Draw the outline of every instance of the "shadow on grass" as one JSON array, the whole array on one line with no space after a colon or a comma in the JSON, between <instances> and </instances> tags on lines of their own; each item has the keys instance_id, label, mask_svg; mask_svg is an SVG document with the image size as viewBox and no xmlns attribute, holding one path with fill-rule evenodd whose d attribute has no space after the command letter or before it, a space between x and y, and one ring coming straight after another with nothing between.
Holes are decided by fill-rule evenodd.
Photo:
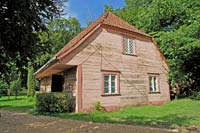
<instances>
[{"instance_id":1,"label":"shadow on grass","mask_svg":"<svg viewBox=\"0 0 200 133\"><path fill-rule=\"evenodd\" d=\"M137 116L119 117L114 117L107 115L100 115L80 114L67 114L63 113L63 114L54 115L54 116L62 118L69 119L85 121L89 121L103 123L107 122L108 123L109 123L127 124L128 125L133 124L149 126L153 127L168 128L173 128L176 126L180 126L189 125L191 119L196 119L193 117L181 117L174 114L172 114L162 117L155 117L147 116L149 117Z\"/></svg>"},{"instance_id":2,"label":"shadow on grass","mask_svg":"<svg viewBox=\"0 0 200 133\"><path fill-rule=\"evenodd\" d=\"M34 107L31 105L21 106L7 105L0 105L0 109L4 109L12 111L26 112L31 112L29 111L33 110Z\"/></svg>"},{"instance_id":3,"label":"shadow on grass","mask_svg":"<svg viewBox=\"0 0 200 133\"><path fill-rule=\"evenodd\" d=\"M27 99L25 97L23 98L20 97L16 99L15 98L5 99L0 99L1 102L14 101L23 100Z\"/></svg>"}]
</instances>

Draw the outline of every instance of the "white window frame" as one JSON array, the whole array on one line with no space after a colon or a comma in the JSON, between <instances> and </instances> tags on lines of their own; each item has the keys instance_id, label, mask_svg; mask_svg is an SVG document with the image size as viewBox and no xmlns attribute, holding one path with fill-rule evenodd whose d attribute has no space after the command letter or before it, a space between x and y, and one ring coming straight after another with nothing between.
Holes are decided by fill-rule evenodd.
<instances>
[{"instance_id":1,"label":"white window frame","mask_svg":"<svg viewBox=\"0 0 200 133\"><path fill-rule=\"evenodd\" d=\"M135 40L127 37L123 37L123 53L126 54L131 55L135 55L136 53L136 45L135 47L136 43L135 45ZM131 42L131 40L133 45L131 50L130 48ZM127 45L127 51L125 51L125 45ZM127 39L127 43L124 42L126 42L125 39ZM132 51L132 52L131 53L131 51Z\"/></svg>"},{"instance_id":2,"label":"white window frame","mask_svg":"<svg viewBox=\"0 0 200 133\"><path fill-rule=\"evenodd\" d=\"M159 92L159 76L157 75L151 75L147 76L149 77L148 81L149 79L149 90L151 93L158 92ZM150 79L151 79L151 80L150 81ZM151 88L152 88L152 89L151 90Z\"/></svg>"},{"instance_id":3,"label":"white window frame","mask_svg":"<svg viewBox=\"0 0 200 133\"><path fill-rule=\"evenodd\" d=\"M108 79L108 93L105 92L105 85L104 83L103 90L104 90L104 94L117 94L118 92L118 75L114 74L105 73L104 76L103 81L105 84L105 76L106 76L110 77ZM112 92L112 82L111 77L114 76L115 76L115 92Z\"/></svg>"}]
</instances>

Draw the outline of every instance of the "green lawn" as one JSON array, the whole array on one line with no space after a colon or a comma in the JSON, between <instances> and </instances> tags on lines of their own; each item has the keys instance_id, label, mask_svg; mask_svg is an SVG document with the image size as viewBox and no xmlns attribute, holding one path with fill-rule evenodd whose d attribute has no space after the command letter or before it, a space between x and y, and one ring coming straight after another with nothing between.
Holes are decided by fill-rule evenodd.
<instances>
[{"instance_id":1,"label":"green lawn","mask_svg":"<svg viewBox=\"0 0 200 133\"><path fill-rule=\"evenodd\" d=\"M11 111L26 112L30 112L34 109L35 103L35 98L29 98L26 96L18 96L16 100L14 96L10 96L10 98L9 100L7 96L4 96L0 98L0 109L6 109Z\"/></svg>"},{"instance_id":2,"label":"green lawn","mask_svg":"<svg viewBox=\"0 0 200 133\"><path fill-rule=\"evenodd\" d=\"M68 113L54 114L53 116L59 117L67 119L72 119L86 121L98 122L105 123L105 122L112 123L131 124L150 125L148 126L162 127L171 128L179 126L189 126L193 125L200 126L200 101L198 101L187 99L183 99L181 100L176 100L168 103L162 106L150 106L130 107L124 108L117 112L104 112L82 113ZM8 97L4 97L0 98L0 108L5 109L12 110L10 111L31 112L34 108L35 103L35 99L34 98L31 102L30 99L26 97L28 96L19 96L17 100L15 100L13 96L8 101Z\"/></svg>"},{"instance_id":3,"label":"green lawn","mask_svg":"<svg viewBox=\"0 0 200 133\"><path fill-rule=\"evenodd\" d=\"M69 114L65 113L55 115L62 118L71 119L82 120L87 121L100 122L104 123L105 122L112 123L133 124L149 125L150 126L161 127L172 128L180 126L189 126L193 125L200 126L200 101L196 101L188 99L185 99L181 100L176 100L168 103L162 106L148 106L132 107L128 107L117 112L96 112L88 114L82 113L77 113L79 114L73 113Z\"/></svg>"}]
</instances>

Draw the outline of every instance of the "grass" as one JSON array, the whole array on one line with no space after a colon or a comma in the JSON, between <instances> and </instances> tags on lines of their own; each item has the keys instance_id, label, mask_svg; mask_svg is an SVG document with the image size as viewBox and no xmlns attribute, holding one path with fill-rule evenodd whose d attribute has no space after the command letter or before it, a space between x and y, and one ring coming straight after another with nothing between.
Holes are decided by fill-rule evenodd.
<instances>
[{"instance_id":1,"label":"grass","mask_svg":"<svg viewBox=\"0 0 200 133\"><path fill-rule=\"evenodd\" d=\"M59 118L78 120L84 121L88 121L104 123L111 123L132 124L136 124L152 126L158 127L173 128L179 127L182 126L200 126L200 101L193 100L187 99L183 99L181 100L175 100L168 103L162 106L148 106L132 107L128 107L116 112L104 112L82 113L65 113L55 114L52 116L61 117ZM26 112L30 112L34 109L35 103L35 98L33 98L30 102L30 98L27 98L27 96L19 96L17 100L15 100L14 96L11 96L9 101L8 97L4 97L0 98L0 108L9 110L14 111Z\"/></svg>"},{"instance_id":2,"label":"grass","mask_svg":"<svg viewBox=\"0 0 200 133\"><path fill-rule=\"evenodd\" d=\"M16 96L10 96L10 100L7 96L4 96L0 98L0 109L4 109L12 111L23 112L30 112L34 109L35 103L35 98L29 98L26 96L18 96L16 100L15 97Z\"/></svg>"},{"instance_id":3,"label":"grass","mask_svg":"<svg viewBox=\"0 0 200 133\"><path fill-rule=\"evenodd\" d=\"M136 124L153 126L158 127L173 128L181 126L200 126L200 101L198 101L187 99L184 99L180 100L176 100L168 103L162 106L148 106L132 107L128 107L121 110L117 112L95 112L87 114L85 113L72 113L70 114L66 113L62 113L55 116L63 118L67 119L71 119L96 122L106 123L104 122L111 123L132 124Z\"/></svg>"}]
</instances>

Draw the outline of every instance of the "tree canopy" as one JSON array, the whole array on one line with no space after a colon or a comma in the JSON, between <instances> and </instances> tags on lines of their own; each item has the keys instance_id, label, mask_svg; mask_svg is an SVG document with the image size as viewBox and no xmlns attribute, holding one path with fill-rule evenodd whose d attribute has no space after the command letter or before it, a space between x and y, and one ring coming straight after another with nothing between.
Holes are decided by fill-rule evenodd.
<instances>
[{"instance_id":1,"label":"tree canopy","mask_svg":"<svg viewBox=\"0 0 200 133\"><path fill-rule=\"evenodd\" d=\"M79 22L76 18L67 18L69 19L63 18L58 18L60 19L51 20L47 22L47 25L48 31L41 31L37 32L38 35L40 39L40 41L38 42L41 47L44 47L45 50L41 51L40 52L39 56L36 57L33 62L38 67L40 67L41 66L53 56L76 35L82 30L81 26Z\"/></svg>"},{"instance_id":2,"label":"tree canopy","mask_svg":"<svg viewBox=\"0 0 200 133\"><path fill-rule=\"evenodd\" d=\"M42 47L37 43L39 40L38 36L35 31L43 30L47 30L46 26L44 22L57 16L62 12L63 2L67 0L1 0L0 3L0 52L1 50L0 59L0 78L8 81L12 80L8 78L14 71L23 71L29 60L38 55L38 52L42 50Z\"/></svg>"}]
</instances>

